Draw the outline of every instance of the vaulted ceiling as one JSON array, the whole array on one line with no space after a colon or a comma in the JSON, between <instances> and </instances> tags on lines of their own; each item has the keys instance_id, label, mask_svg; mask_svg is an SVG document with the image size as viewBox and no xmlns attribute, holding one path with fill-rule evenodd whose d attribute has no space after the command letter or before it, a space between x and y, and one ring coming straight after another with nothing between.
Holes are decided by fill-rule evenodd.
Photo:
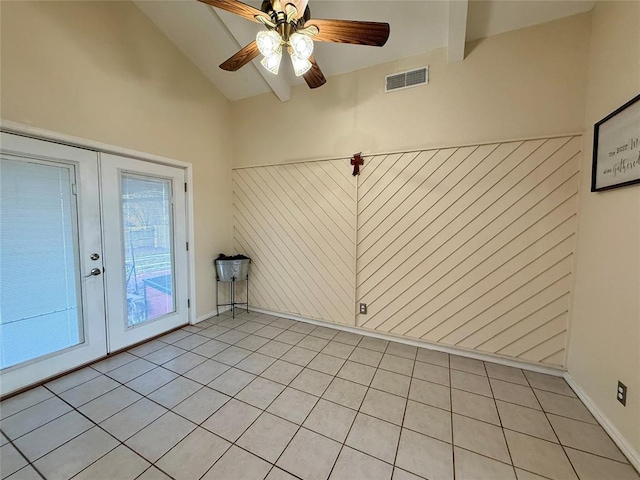
<instances>
[{"instance_id":1,"label":"vaulted ceiling","mask_svg":"<svg viewBox=\"0 0 640 480\"><path fill-rule=\"evenodd\" d=\"M449 62L462 61L464 56L464 42L478 39L591 10L596 0L520 0L376 0L310 0L311 17L389 22L391 33L387 44L381 48L316 42L313 55L327 77L353 71L448 46ZM183 53L190 58L222 93L231 101L271 92L283 101L290 100L291 85L303 83L303 79L295 77L288 62L284 62L279 75L273 75L260 66L259 58L236 72L223 71L217 66L254 39L257 32L264 27L223 11L212 8L195 0L178 0L162 1L136 0L135 2ZM261 1L251 0L244 2L260 9Z\"/></svg>"}]
</instances>

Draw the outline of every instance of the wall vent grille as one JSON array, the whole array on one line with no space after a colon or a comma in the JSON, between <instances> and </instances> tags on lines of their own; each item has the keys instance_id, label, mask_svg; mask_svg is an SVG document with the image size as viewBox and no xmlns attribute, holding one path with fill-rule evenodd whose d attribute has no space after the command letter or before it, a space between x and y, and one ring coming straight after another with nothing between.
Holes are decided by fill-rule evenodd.
<instances>
[{"instance_id":1,"label":"wall vent grille","mask_svg":"<svg viewBox=\"0 0 640 480\"><path fill-rule=\"evenodd\" d=\"M428 66L408 71L385 76L385 92L395 91L397 90L404 89L421 85L428 83Z\"/></svg>"}]
</instances>

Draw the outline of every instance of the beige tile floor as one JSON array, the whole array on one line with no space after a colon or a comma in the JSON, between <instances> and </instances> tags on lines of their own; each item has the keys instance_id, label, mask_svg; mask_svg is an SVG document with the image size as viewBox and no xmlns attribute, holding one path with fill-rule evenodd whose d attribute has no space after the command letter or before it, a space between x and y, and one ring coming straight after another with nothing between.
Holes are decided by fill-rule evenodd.
<instances>
[{"instance_id":1,"label":"beige tile floor","mask_svg":"<svg viewBox=\"0 0 640 480\"><path fill-rule=\"evenodd\" d=\"M281 480L297 478L308 480L518 479L640 479L635 471L565 382L558 378L256 313L243 313L233 319L227 314L171 333L3 401L0 405L0 472L3 479L127 479Z\"/></svg>"}]
</instances>

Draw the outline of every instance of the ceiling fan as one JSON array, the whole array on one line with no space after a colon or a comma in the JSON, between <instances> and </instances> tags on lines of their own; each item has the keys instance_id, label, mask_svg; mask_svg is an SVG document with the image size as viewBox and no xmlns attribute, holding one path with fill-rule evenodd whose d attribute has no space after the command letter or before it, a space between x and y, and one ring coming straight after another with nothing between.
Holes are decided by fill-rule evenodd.
<instances>
[{"instance_id":1,"label":"ceiling fan","mask_svg":"<svg viewBox=\"0 0 640 480\"><path fill-rule=\"evenodd\" d=\"M260 63L272 73L277 74L281 63L283 46L287 49L293 65L295 74L303 77L310 88L318 88L327 81L312 55L314 41L353 44L372 46L384 46L389 36L390 30L389 23L343 20L311 19L307 0L264 0L260 10L236 0L198 0L204 3L233 13L254 22L263 24L267 29L258 33L256 39L220 65L223 70L236 71L261 54L265 57Z\"/></svg>"}]
</instances>

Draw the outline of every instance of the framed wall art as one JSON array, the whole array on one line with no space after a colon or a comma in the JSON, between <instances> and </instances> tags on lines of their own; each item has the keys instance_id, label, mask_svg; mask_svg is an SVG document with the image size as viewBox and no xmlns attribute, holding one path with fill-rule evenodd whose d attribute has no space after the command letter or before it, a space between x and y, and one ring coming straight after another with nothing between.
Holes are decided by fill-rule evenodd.
<instances>
[{"instance_id":1,"label":"framed wall art","mask_svg":"<svg viewBox=\"0 0 640 480\"><path fill-rule=\"evenodd\" d=\"M640 94L595 124L594 131L593 157L591 191L595 192L640 183Z\"/></svg>"}]
</instances>

